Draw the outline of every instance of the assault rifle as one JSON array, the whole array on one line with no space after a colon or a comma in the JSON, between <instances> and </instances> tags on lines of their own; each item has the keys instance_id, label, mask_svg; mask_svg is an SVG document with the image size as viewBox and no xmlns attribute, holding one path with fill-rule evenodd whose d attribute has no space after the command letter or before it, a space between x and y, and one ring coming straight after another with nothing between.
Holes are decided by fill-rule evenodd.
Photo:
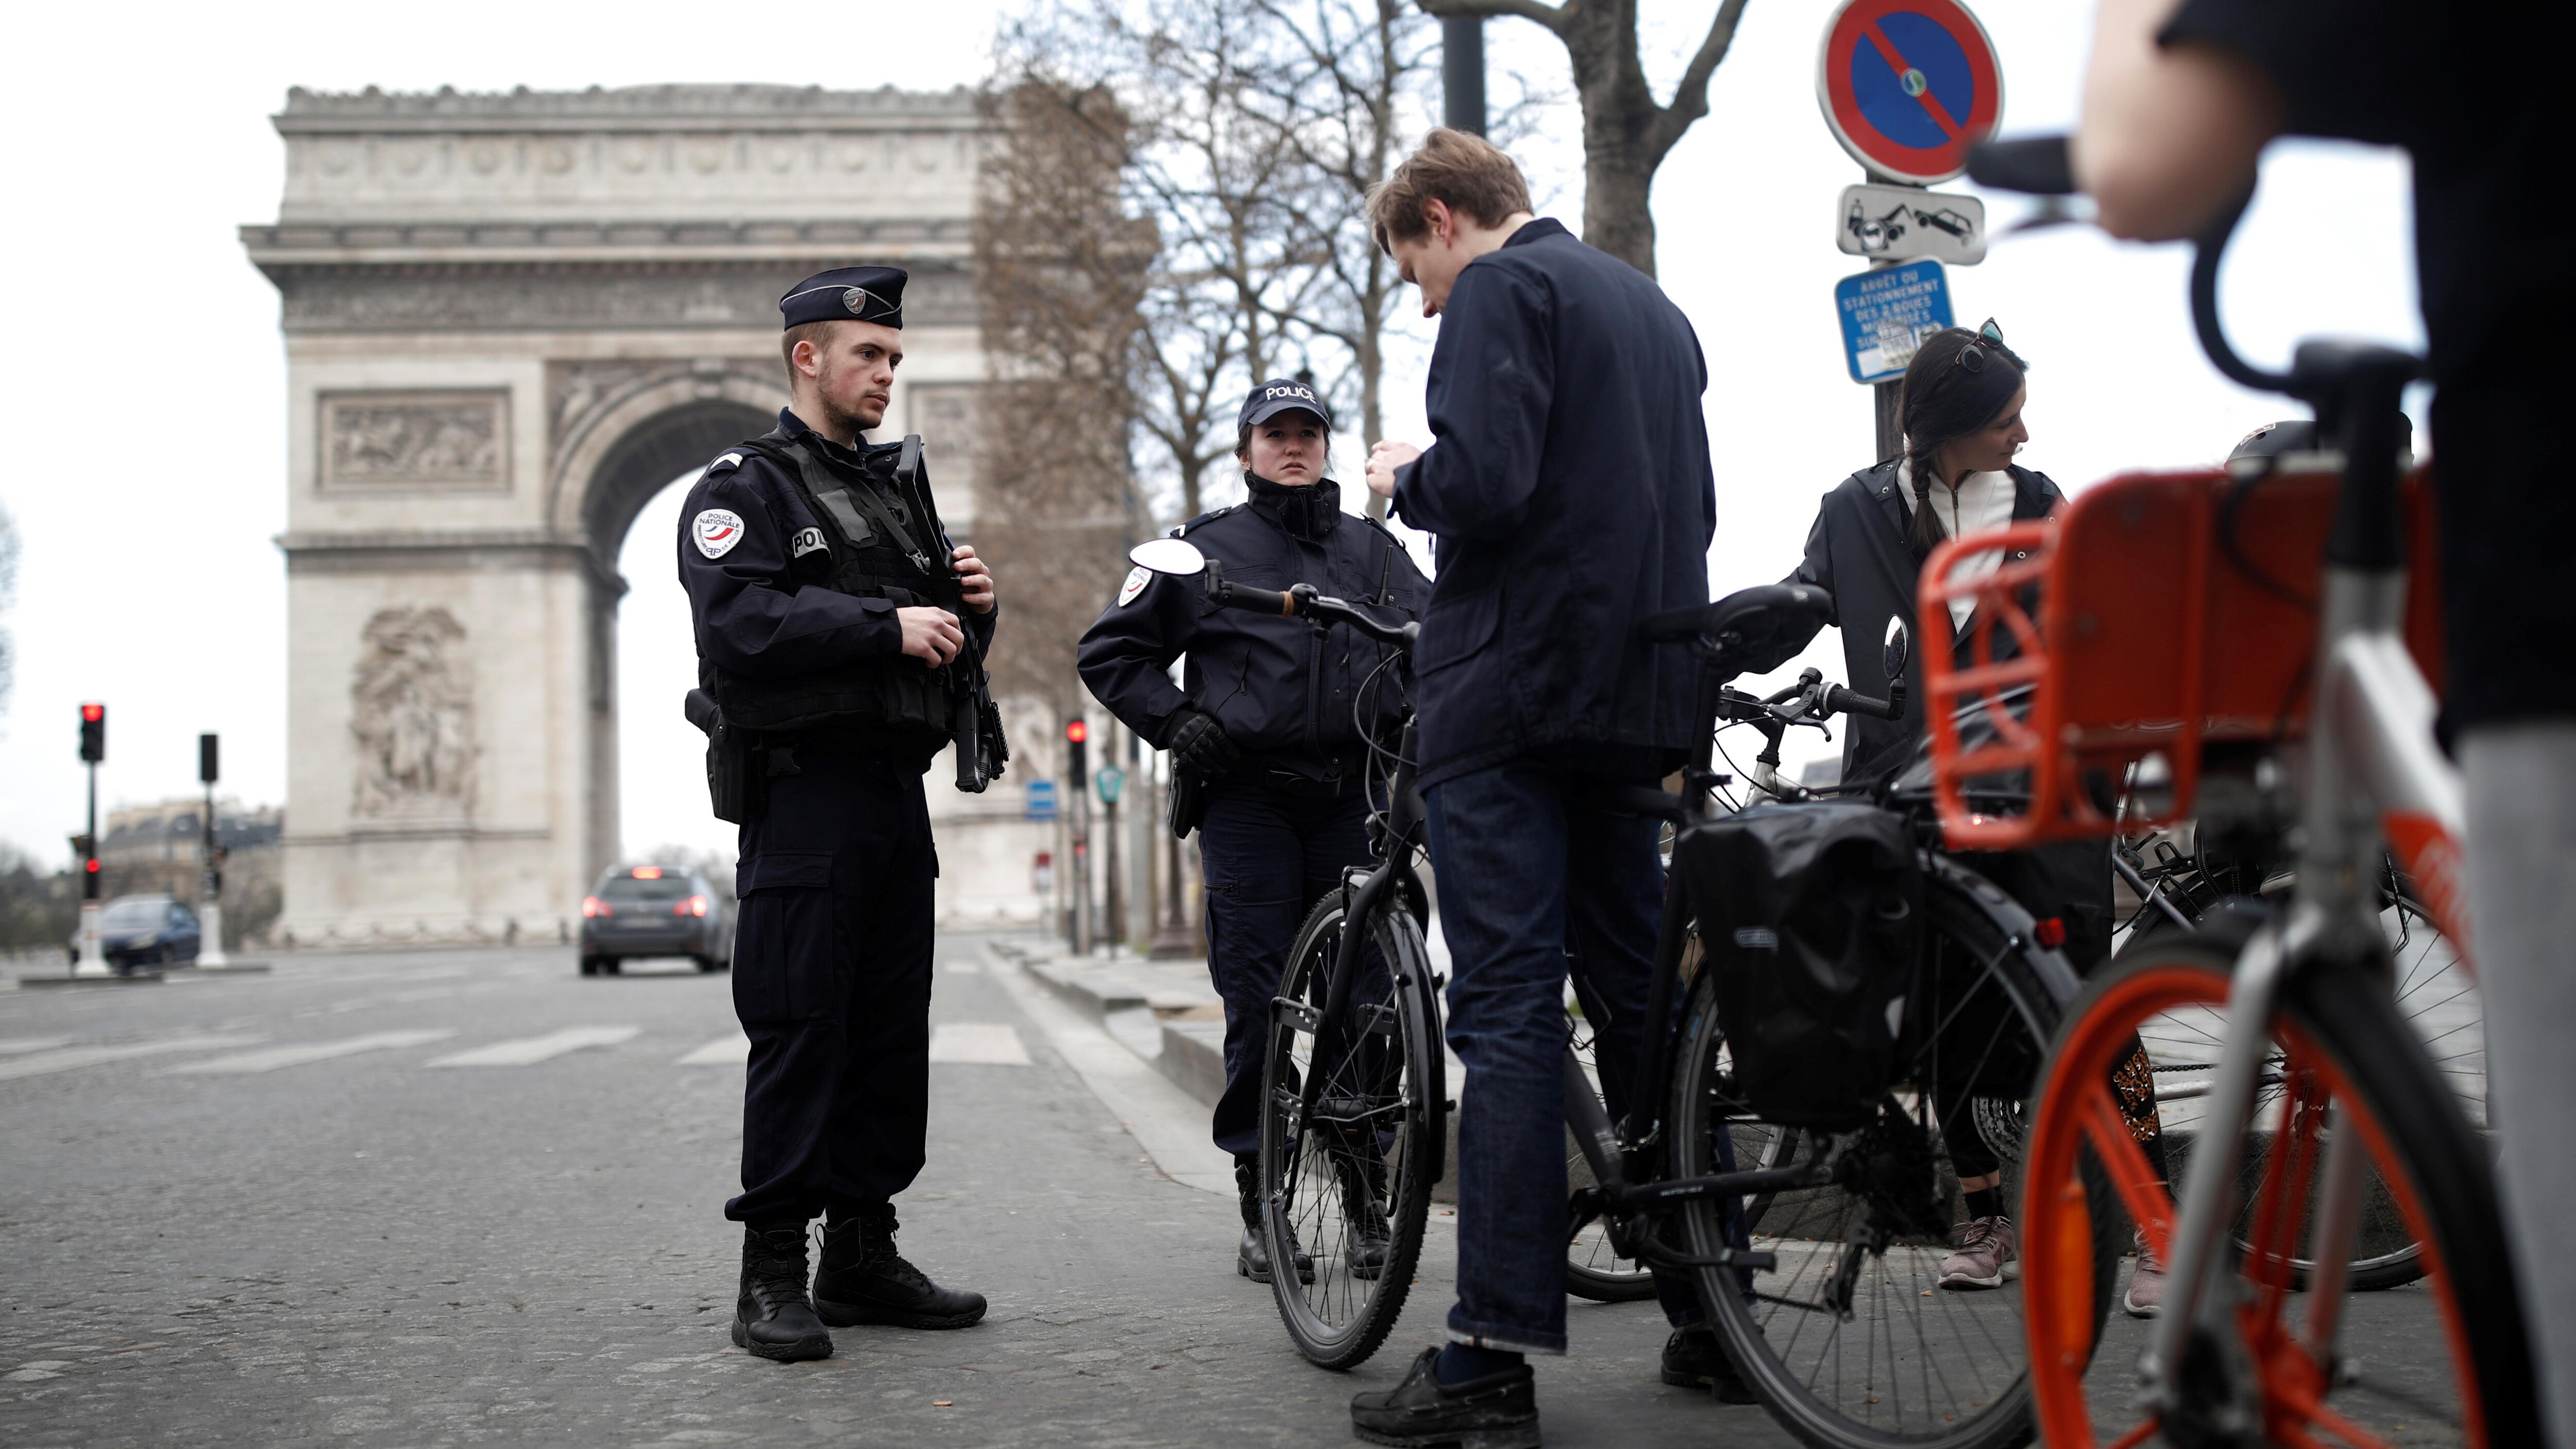
<instances>
[{"instance_id":1,"label":"assault rifle","mask_svg":"<svg viewBox=\"0 0 2576 1449\"><path fill-rule=\"evenodd\" d=\"M940 550L931 578L933 601L959 618L962 643L959 653L942 669L948 684L952 741L955 749L957 789L979 794L1004 773L1009 753L999 713L991 695L983 648L968 621L970 613L963 599L963 582L954 564L953 544L938 517L927 477L923 440L917 433L905 436L896 459L893 482L898 493Z\"/></svg>"}]
</instances>

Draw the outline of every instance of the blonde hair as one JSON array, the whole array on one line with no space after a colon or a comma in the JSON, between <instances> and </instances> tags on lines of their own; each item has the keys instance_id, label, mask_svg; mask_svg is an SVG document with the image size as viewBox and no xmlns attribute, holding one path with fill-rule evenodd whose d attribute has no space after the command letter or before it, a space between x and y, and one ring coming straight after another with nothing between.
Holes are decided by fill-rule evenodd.
<instances>
[{"instance_id":1,"label":"blonde hair","mask_svg":"<svg viewBox=\"0 0 2576 1449\"><path fill-rule=\"evenodd\" d=\"M1397 166L1389 178L1371 189L1366 202L1374 243L1391 253L1394 242L1416 240L1430 231L1424 208L1434 199L1488 229L1514 214L1533 208L1526 180L1510 156L1479 136L1445 127L1432 130L1414 153Z\"/></svg>"}]
</instances>

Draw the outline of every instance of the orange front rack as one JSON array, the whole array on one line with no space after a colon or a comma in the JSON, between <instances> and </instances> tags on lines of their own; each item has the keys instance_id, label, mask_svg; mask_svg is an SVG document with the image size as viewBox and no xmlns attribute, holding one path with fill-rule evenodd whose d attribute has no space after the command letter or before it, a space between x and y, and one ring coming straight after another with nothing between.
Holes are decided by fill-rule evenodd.
<instances>
[{"instance_id":1,"label":"orange front rack","mask_svg":"<svg viewBox=\"0 0 2576 1449\"><path fill-rule=\"evenodd\" d=\"M2334 472L2277 472L2249 486L2213 470L2123 475L2086 490L2052 519L1947 541L1933 551L1920 574L1918 625L1935 797L1951 848L2011 849L2176 822L2191 815L2210 745L2288 740L2304 732L2312 689L2319 573L2340 479ZM2419 472L2405 492L2413 547L2407 627L2409 647L2438 691L2441 674L2430 489ZM2160 757L2169 773L2170 795L2149 809L2118 806L2133 765ZM1983 578L1955 579L1962 564L1997 549L2006 560ZM1950 604L1965 598L1974 606L1964 628L1954 629ZM1983 728L1963 730L1963 712Z\"/></svg>"}]
</instances>

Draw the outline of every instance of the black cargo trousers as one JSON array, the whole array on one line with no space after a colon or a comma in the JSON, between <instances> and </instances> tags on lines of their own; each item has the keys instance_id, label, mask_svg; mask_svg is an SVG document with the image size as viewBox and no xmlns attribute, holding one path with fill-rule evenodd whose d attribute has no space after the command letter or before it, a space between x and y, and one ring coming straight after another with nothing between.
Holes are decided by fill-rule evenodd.
<instances>
[{"instance_id":1,"label":"black cargo trousers","mask_svg":"<svg viewBox=\"0 0 2576 1449\"><path fill-rule=\"evenodd\" d=\"M885 756L797 746L797 772L769 778L767 811L740 828L739 910L732 984L736 1010L749 1041L740 1195L727 1202L726 1218L751 1224L845 1216L884 1203L910 1185L924 1163L936 857L919 768Z\"/></svg>"}]
</instances>

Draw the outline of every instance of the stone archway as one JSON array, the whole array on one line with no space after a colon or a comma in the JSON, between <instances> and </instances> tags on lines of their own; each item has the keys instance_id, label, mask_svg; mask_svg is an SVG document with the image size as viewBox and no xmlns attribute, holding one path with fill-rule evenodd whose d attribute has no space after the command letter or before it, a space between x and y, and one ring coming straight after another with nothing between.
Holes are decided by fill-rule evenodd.
<instances>
[{"instance_id":1,"label":"stone archway","mask_svg":"<svg viewBox=\"0 0 2576 1449\"><path fill-rule=\"evenodd\" d=\"M249 255L279 288L289 364L289 767L285 908L279 927L295 943L567 939L584 889L617 850L614 639L618 545L652 492L736 439L765 430L784 401L774 299L810 271L869 261L907 267L907 361L889 422L905 430L959 406L983 376L966 265L975 167L986 136L971 95L754 86L668 86L572 93L291 95L276 123L289 153L278 222L242 229Z\"/></svg>"}]
</instances>

